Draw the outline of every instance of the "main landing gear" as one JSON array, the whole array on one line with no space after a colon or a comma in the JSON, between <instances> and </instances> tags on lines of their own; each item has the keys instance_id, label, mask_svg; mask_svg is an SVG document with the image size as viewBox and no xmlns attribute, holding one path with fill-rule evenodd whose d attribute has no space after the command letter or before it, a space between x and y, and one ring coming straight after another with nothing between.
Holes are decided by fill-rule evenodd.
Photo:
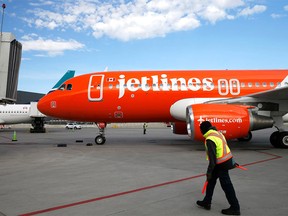
<instances>
[{"instance_id":1,"label":"main landing gear","mask_svg":"<svg viewBox=\"0 0 288 216\"><path fill-rule=\"evenodd\" d=\"M247 135L245 137L239 138L238 137L238 141L245 142L247 142L251 140L252 138L252 133L249 131Z\"/></svg>"},{"instance_id":2,"label":"main landing gear","mask_svg":"<svg viewBox=\"0 0 288 216\"><path fill-rule=\"evenodd\" d=\"M286 131L281 131L283 132L277 131L276 131L272 133L270 137L270 142L274 147L279 148L288 148L288 132Z\"/></svg>"},{"instance_id":3,"label":"main landing gear","mask_svg":"<svg viewBox=\"0 0 288 216\"><path fill-rule=\"evenodd\" d=\"M276 148L288 148L288 131L276 131L272 133L270 137L270 143ZM252 134L250 131L247 136L242 138L238 138L238 141L246 142L251 140L252 136Z\"/></svg>"},{"instance_id":4,"label":"main landing gear","mask_svg":"<svg viewBox=\"0 0 288 216\"><path fill-rule=\"evenodd\" d=\"M106 140L105 135L105 129L107 124L105 123L96 123L97 126L99 130L99 134L97 137L96 135L95 142L97 145L102 145L104 144Z\"/></svg>"}]
</instances>

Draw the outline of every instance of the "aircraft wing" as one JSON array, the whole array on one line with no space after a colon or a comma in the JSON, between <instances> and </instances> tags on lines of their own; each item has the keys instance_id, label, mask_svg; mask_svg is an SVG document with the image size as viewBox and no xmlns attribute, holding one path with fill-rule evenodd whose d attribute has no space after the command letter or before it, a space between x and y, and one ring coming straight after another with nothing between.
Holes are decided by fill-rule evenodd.
<instances>
[{"instance_id":1,"label":"aircraft wing","mask_svg":"<svg viewBox=\"0 0 288 216\"><path fill-rule=\"evenodd\" d=\"M259 99L262 98L274 100L276 99L277 100L287 100L288 98L288 87L281 87L283 88L279 88L268 91L263 92L255 94L250 95L250 97L259 98Z\"/></svg>"},{"instance_id":2,"label":"aircraft wing","mask_svg":"<svg viewBox=\"0 0 288 216\"><path fill-rule=\"evenodd\" d=\"M286 100L288 104L288 87L281 87L283 88L279 88L271 90L253 94L247 95L243 97L233 98L216 100L207 102L208 103L225 103L232 104L237 103L256 102L274 102L274 103L278 101Z\"/></svg>"}]
</instances>

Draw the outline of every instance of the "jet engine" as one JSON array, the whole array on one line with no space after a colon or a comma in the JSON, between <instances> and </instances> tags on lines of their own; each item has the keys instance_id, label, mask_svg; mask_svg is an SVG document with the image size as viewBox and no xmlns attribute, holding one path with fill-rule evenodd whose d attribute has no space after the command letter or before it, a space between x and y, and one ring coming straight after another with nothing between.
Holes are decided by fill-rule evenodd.
<instances>
[{"instance_id":1,"label":"jet engine","mask_svg":"<svg viewBox=\"0 0 288 216\"><path fill-rule=\"evenodd\" d=\"M171 126L172 132L175 134L182 135L186 135L188 134L187 130L187 126L186 122L173 122Z\"/></svg>"},{"instance_id":2,"label":"jet engine","mask_svg":"<svg viewBox=\"0 0 288 216\"><path fill-rule=\"evenodd\" d=\"M250 131L272 127L274 122L272 118L270 117L259 115L253 111L251 106L236 105L222 104L194 104L196 105L191 105L186 108L186 114L187 130L189 135L192 139L199 140L203 140L203 136L201 133L199 126L204 121L210 121L217 129L223 133L226 139L230 139L241 138L246 137L250 132Z\"/></svg>"}]
</instances>

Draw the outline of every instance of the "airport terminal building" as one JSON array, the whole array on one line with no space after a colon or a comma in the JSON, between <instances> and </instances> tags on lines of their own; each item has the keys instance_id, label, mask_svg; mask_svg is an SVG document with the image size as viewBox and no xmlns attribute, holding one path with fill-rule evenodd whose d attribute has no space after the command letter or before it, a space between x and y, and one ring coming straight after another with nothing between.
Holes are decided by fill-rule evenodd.
<instances>
[{"instance_id":1,"label":"airport terminal building","mask_svg":"<svg viewBox=\"0 0 288 216\"><path fill-rule=\"evenodd\" d=\"M30 102L37 102L45 95L43 94L33 92L19 91L17 91L17 97L16 104L30 104Z\"/></svg>"}]
</instances>

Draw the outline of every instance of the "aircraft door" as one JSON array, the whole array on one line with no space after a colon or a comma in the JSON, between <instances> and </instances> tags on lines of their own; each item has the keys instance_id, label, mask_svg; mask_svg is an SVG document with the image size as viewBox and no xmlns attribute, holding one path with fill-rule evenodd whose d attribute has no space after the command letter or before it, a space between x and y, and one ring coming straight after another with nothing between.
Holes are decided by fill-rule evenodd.
<instances>
[{"instance_id":1,"label":"aircraft door","mask_svg":"<svg viewBox=\"0 0 288 216\"><path fill-rule=\"evenodd\" d=\"M102 101L103 99L103 89L104 79L104 75L91 75L90 77L88 89L88 97L89 101L95 101L93 102Z\"/></svg>"}]
</instances>

